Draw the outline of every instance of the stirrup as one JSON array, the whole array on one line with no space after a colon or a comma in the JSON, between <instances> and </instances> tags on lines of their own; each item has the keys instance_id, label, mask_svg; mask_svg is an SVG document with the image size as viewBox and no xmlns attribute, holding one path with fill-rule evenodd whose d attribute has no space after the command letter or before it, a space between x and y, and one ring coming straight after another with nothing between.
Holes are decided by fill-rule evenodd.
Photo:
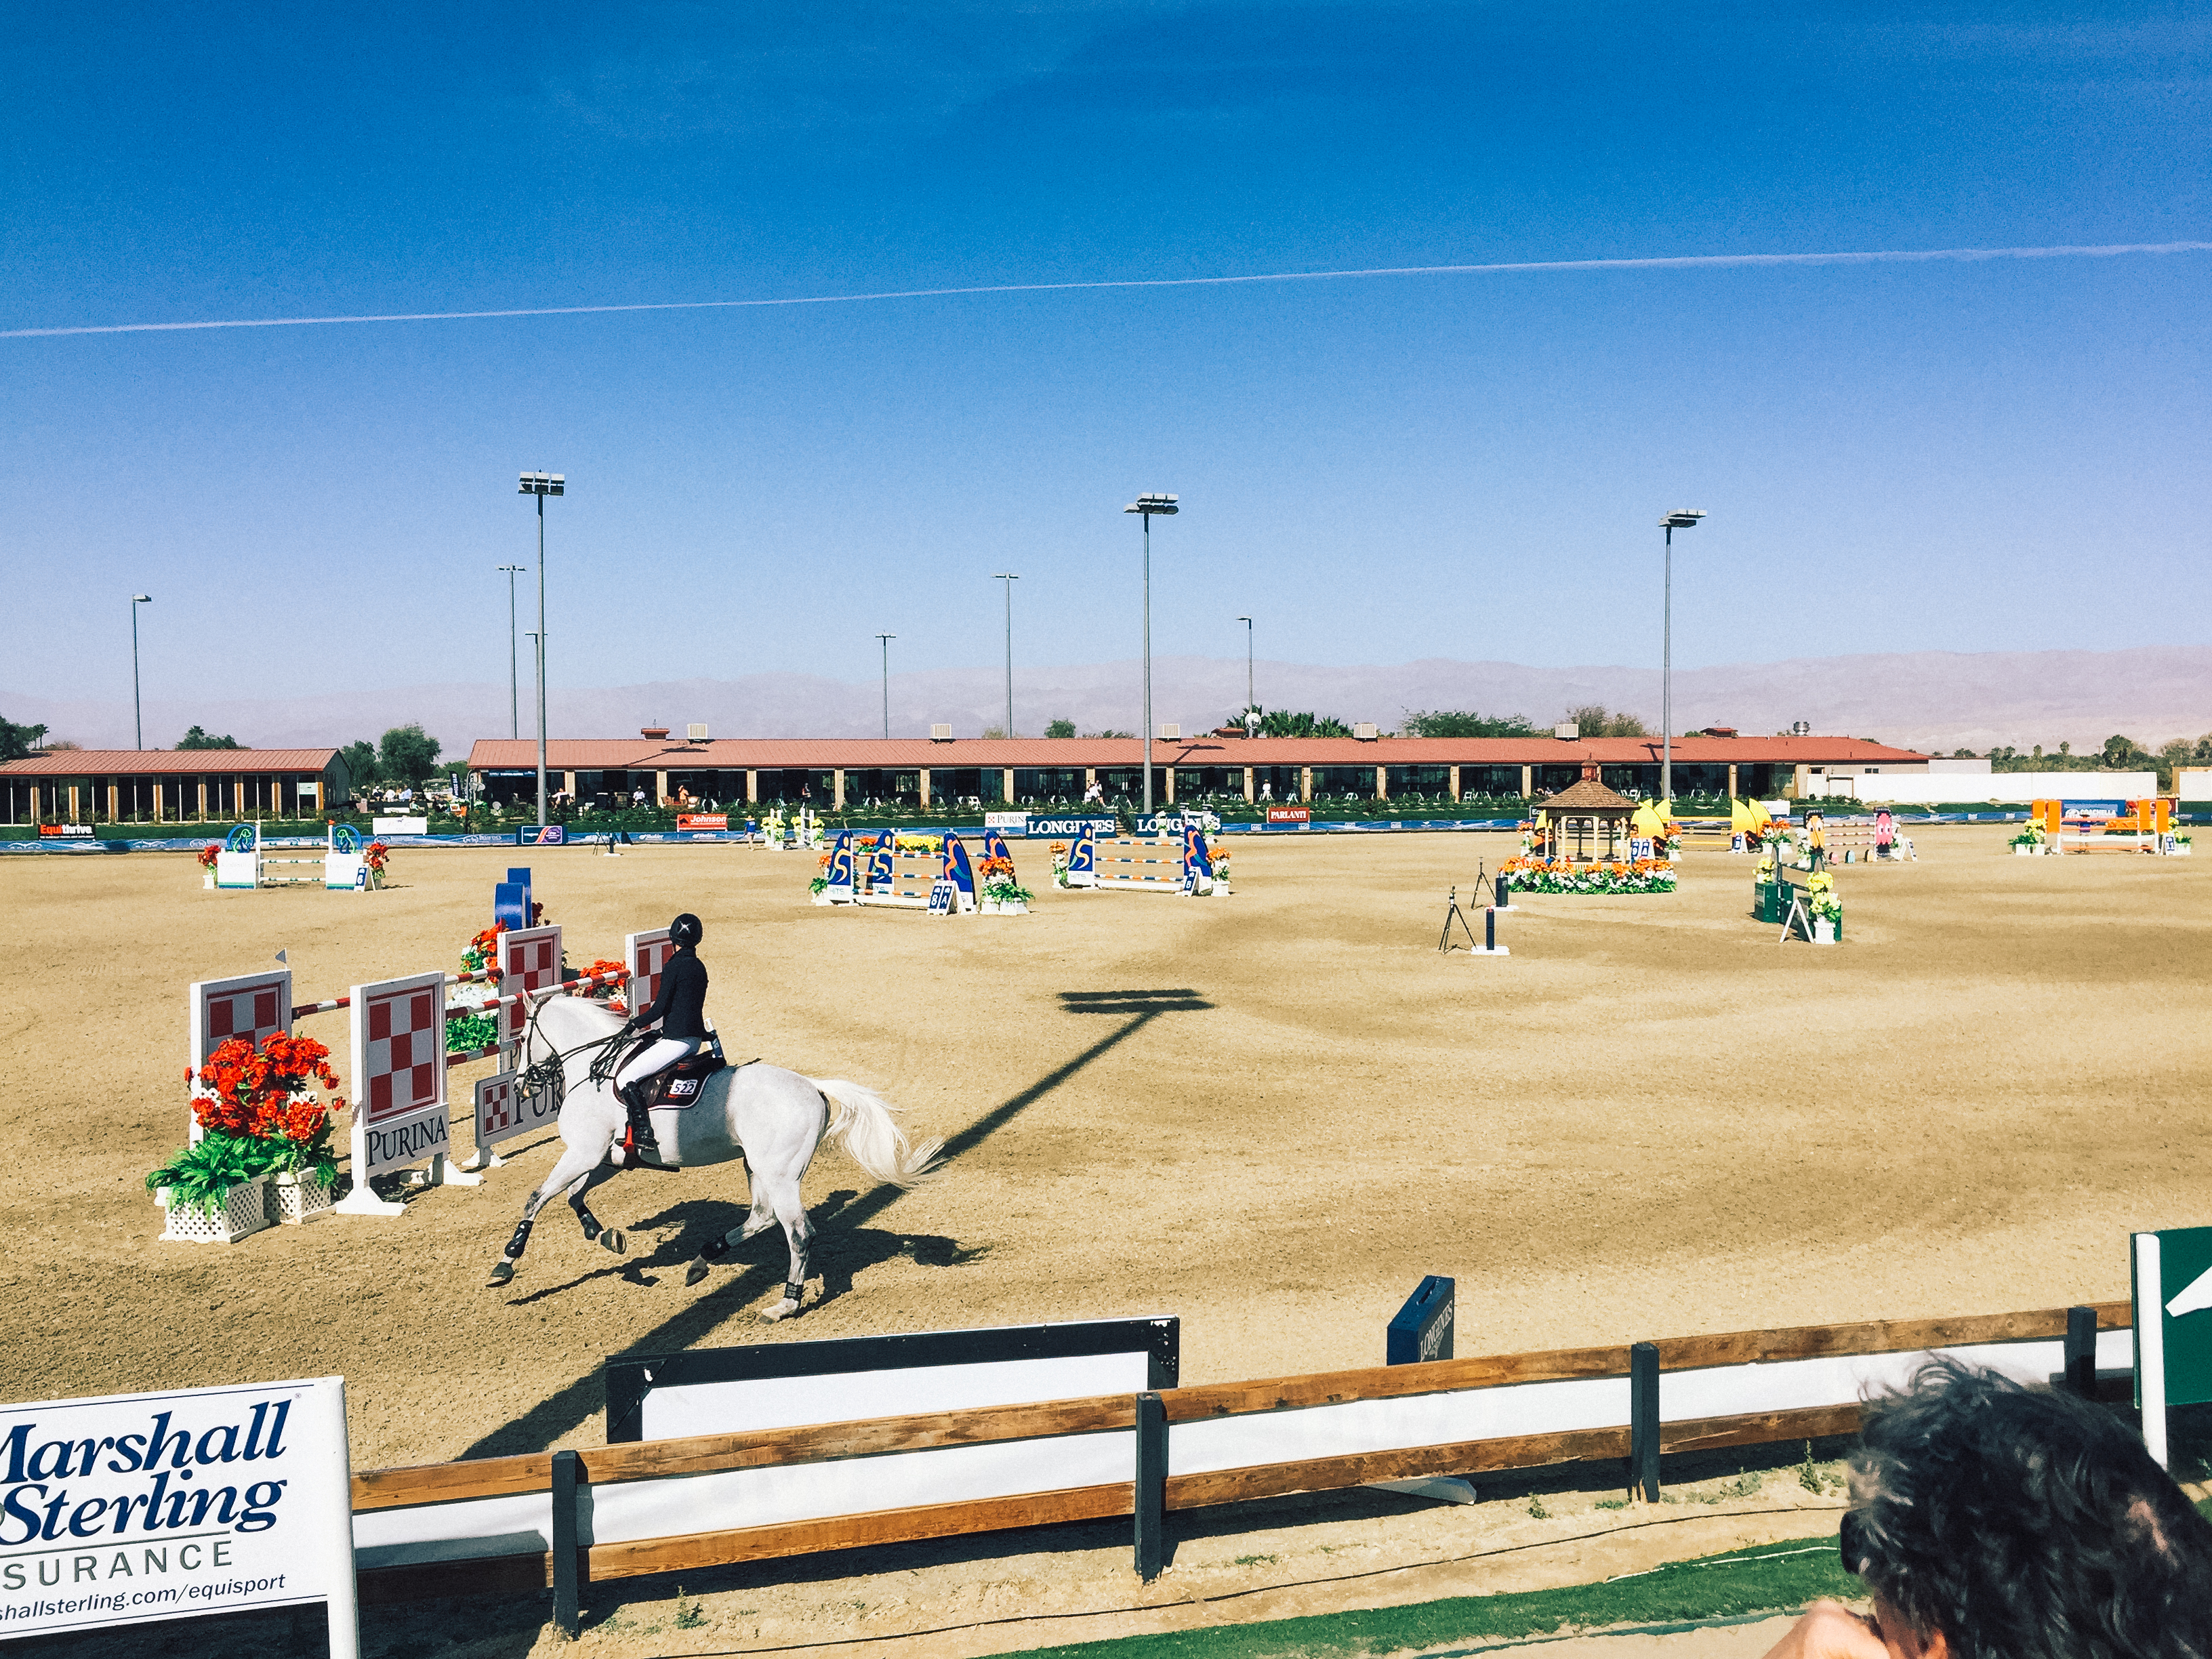
<instances>
[{"instance_id":1,"label":"stirrup","mask_svg":"<svg viewBox=\"0 0 2212 1659\"><path fill-rule=\"evenodd\" d=\"M651 1086L652 1079L620 1090L619 1094L626 1109L627 1127L623 1143L625 1150L634 1154L659 1156L658 1140L651 1122L650 1107L643 1092Z\"/></svg>"}]
</instances>

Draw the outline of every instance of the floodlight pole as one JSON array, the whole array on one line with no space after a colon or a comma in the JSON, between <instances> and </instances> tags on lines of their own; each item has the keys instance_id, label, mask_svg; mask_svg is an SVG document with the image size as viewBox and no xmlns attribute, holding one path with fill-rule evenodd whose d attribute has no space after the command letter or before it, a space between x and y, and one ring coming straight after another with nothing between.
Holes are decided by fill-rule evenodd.
<instances>
[{"instance_id":1,"label":"floodlight pole","mask_svg":"<svg viewBox=\"0 0 2212 1659\"><path fill-rule=\"evenodd\" d=\"M1018 574L1010 573L998 573L992 578L1005 582L1006 608L1006 736L1010 738L1014 736L1014 726L1011 638L1011 583L1019 578Z\"/></svg>"},{"instance_id":2,"label":"floodlight pole","mask_svg":"<svg viewBox=\"0 0 2212 1659\"><path fill-rule=\"evenodd\" d=\"M538 714L537 729L537 809L534 823L542 827L547 819L547 735L545 680L546 654L545 627L544 495L541 491L536 497L538 550L538 631L535 642Z\"/></svg>"},{"instance_id":3,"label":"floodlight pole","mask_svg":"<svg viewBox=\"0 0 2212 1659\"><path fill-rule=\"evenodd\" d=\"M544 503L546 496L565 495L565 476L539 472L520 474L519 492L536 497L538 549L538 629L534 636L537 682L538 726L537 753L537 824L544 825L547 814L547 738L544 529Z\"/></svg>"},{"instance_id":4,"label":"floodlight pole","mask_svg":"<svg viewBox=\"0 0 2212 1659\"><path fill-rule=\"evenodd\" d=\"M526 567L504 566L497 568L510 576L510 693L511 738L519 738L519 658L516 609L515 575L525 571Z\"/></svg>"},{"instance_id":5,"label":"floodlight pole","mask_svg":"<svg viewBox=\"0 0 2212 1659\"><path fill-rule=\"evenodd\" d=\"M1248 631L1248 694L1246 708L1248 712L1255 707L1253 658L1253 618L1245 615L1236 619L1246 625Z\"/></svg>"},{"instance_id":6,"label":"floodlight pole","mask_svg":"<svg viewBox=\"0 0 2212 1659\"><path fill-rule=\"evenodd\" d=\"M1151 517L1156 514L1174 515L1179 511L1176 495L1155 492L1142 494L1123 511L1140 514L1143 524L1143 811L1148 818L1154 811L1152 748L1155 732L1152 711L1151 666L1149 525Z\"/></svg>"},{"instance_id":7,"label":"floodlight pole","mask_svg":"<svg viewBox=\"0 0 2212 1659\"><path fill-rule=\"evenodd\" d=\"M143 750L143 710L141 696L137 609L140 605L151 602L151 595L140 593L132 595L131 609L132 629L134 698L134 722L137 748Z\"/></svg>"},{"instance_id":8,"label":"floodlight pole","mask_svg":"<svg viewBox=\"0 0 2212 1659\"><path fill-rule=\"evenodd\" d=\"M1674 528L1692 529L1705 514L1701 509L1672 511L1659 521L1664 533L1664 574L1662 580L1662 808L1671 811L1671 538Z\"/></svg>"},{"instance_id":9,"label":"floodlight pole","mask_svg":"<svg viewBox=\"0 0 2212 1659\"><path fill-rule=\"evenodd\" d=\"M890 736L888 714L888 643L896 637L895 634L880 633L876 635L881 643L883 665L882 672L883 702L883 736L887 739Z\"/></svg>"}]
</instances>

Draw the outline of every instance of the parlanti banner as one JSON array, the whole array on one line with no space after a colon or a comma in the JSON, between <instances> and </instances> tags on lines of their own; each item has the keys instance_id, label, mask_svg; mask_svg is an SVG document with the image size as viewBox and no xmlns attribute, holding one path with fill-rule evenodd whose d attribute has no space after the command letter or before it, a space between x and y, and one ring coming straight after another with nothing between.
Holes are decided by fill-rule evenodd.
<instances>
[{"instance_id":1,"label":"parlanti banner","mask_svg":"<svg viewBox=\"0 0 2212 1659\"><path fill-rule=\"evenodd\" d=\"M357 1655L349 1464L342 1379L323 1379L0 1406L0 1638L53 1633L320 1601L328 1604L332 1656Z\"/></svg>"}]
</instances>

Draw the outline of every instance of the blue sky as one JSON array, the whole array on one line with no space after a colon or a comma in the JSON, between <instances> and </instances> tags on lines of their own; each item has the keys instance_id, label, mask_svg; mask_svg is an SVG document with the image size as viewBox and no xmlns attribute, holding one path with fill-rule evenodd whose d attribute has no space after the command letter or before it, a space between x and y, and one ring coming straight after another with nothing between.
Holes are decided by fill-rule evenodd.
<instances>
[{"instance_id":1,"label":"blue sky","mask_svg":"<svg viewBox=\"0 0 2212 1659\"><path fill-rule=\"evenodd\" d=\"M1248 611L1266 658L1332 664L1443 656L1549 664L1656 661L1660 510L1709 509L1676 561L1676 660L1697 664L1874 650L2081 648L2207 641L2209 253L1977 263L1465 276L905 300L860 305L0 339L0 534L12 623L0 694L128 696L128 593L144 589L148 695L244 694L502 676L506 563L535 551L519 468L565 471L575 493L550 508L556 685L789 670L867 679L887 629L901 669L996 662L999 569L1017 570L1017 660L1079 663L1135 654L1136 491L1176 489L1187 510L1156 536L1156 650L1240 655ZM1058 5L420 8L10 8L0 112L0 328L690 301L1499 261L2212 240L2212 7Z\"/></svg>"}]
</instances>

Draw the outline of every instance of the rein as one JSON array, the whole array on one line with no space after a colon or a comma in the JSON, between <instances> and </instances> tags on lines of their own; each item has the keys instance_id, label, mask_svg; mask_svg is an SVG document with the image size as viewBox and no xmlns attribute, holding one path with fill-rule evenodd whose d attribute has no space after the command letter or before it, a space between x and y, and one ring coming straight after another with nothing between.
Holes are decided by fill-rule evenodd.
<instances>
[{"instance_id":1,"label":"rein","mask_svg":"<svg viewBox=\"0 0 2212 1659\"><path fill-rule=\"evenodd\" d=\"M545 1058L532 1063L522 1073L517 1081L525 1092L536 1093L550 1090L557 1110L565 1102L565 1067L567 1060L596 1048L600 1052L594 1056L587 1073L591 1081L604 1085L615 1069L619 1047L629 1033L626 1026L605 1038L591 1039L565 1052L555 1048ZM522 1047L526 1053L530 1038L538 1033L539 1019L544 1007L550 1005L550 998L532 1008Z\"/></svg>"}]
</instances>

